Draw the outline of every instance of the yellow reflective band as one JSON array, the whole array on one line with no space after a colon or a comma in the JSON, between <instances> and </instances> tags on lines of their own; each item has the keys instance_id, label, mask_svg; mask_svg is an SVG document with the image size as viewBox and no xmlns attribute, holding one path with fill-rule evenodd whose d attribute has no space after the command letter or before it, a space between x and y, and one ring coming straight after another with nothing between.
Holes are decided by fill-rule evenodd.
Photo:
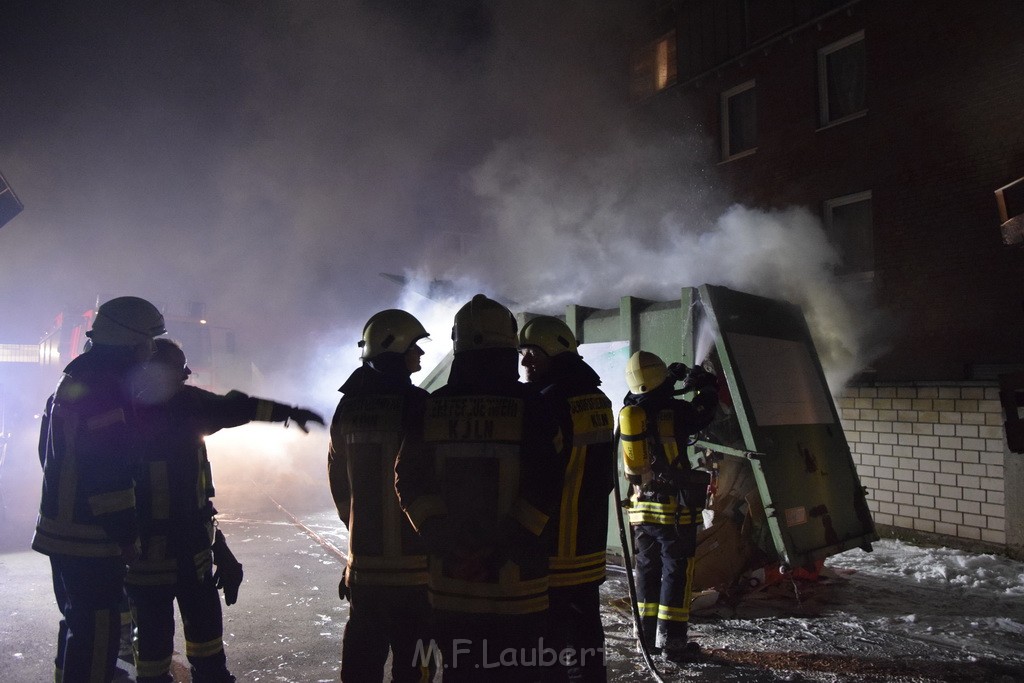
<instances>
[{"instance_id":1,"label":"yellow reflective band","mask_svg":"<svg viewBox=\"0 0 1024 683\"><path fill-rule=\"evenodd\" d=\"M501 575L498 582L473 582L454 578L444 575L438 563L431 565L431 590L440 593L492 599L518 599L546 592L548 585L548 576L527 580L518 580L518 567L509 561L500 571Z\"/></svg>"},{"instance_id":2,"label":"yellow reflective band","mask_svg":"<svg viewBox=\"0 0 1024 683\"><path fill-rule=\"evenodd\" d=\"M217 654L223 650L223 639L221 635L216 638L202 643L197 643L186 640L185 645L186 657L208 657Z\"/></svg>"},{"instance_id":3,"label":"yellow reflective band","mask_svg":"<svg viewBox=\"0 0 1024 683\"><path fill-rule=\"evenodd\" d=\"M406 513L415 530L419 531L422 527L423 523L432 517L446 515L448 512L447 507L444 501L440 496L431 494L422 496L414 501L407 509Z\"/></svg>"},{"instance_id":4,"label":"yellow reflective band","mask_svg":"<svg viewBox=\"0 0 1024 683\"><path fill-rule=\"evenodd\" d=\"M354 555L349 552L347 565L351 568L366 569L427 569L427 555L381 556Z\"/></svg>"},{"instance_id":5,"label":"yellow reflective band","mask_svg":"<svg viewBox=\"0 0 1024 683\"><path fill-rule=\"evenodd\" d=\"M652 603L642 602L637 604L641 616L652 617L657 616L659 605L658 603Z\"/></svg>"},{"instance_id":6,"label":"yellow reflective band","mask_svg":"<svg viewBox=\"0 0 1024 683\"><path fill-rule=\"evenodd\" d=\"M689 607L675 607L660 605L657 612L657 616L659 620L682 622L687 622L689 617Z\"/></svg>"},{"instance_id":7,"label":"yellow reflective band","mask_svg":"<svg viewBox=\"0 0 1024 683\"><path fill-rule=\"evenodd\" d=\"M556 588L574 586L604 580L606 576L606 569L603 563L599 566L593 566L588 568L564 572L552 572L549 578L550 588Z\"/></svg>"},{"instance_id":8,"label":"yellow reflective band","mask_svg":"<svg viewBox=\"0 0 1024 683\"><path fill-rule=\"evenodd\" d=\"M606 551L600 551L591 554L579 556L553 556L549 558L549 565L552 570L559 569L572 569L591 566L597 564L604 565L606 558Z\"/></svg>"},{"instance_id":9,"label":"yellow reflective band","mask_svg":"<svg viewBox=\"0 0 1024 683\"><path fill-rule=\"evenodd\" d=\"M401 430L402 408L402 400L400 396L367 396L348 404L342 413L339 427L347 442L351 443L369 440L367 433L377 433L372 436L380 440L379 433L398 434Z\"/></svg>"},{"instance_id":10,"label":"yellow reflective band","mask_svg":"<svg viewBox=\"0 0 1024 683\"><path fill-rule=\"evenodd\" d=\"M459 397L432 398L427 401L424 437L427 442L473 441L500 442L520 442L523 432L522 425L524 406L522 399L499 396L470 396Z\"/></svg>"},{"instance_id":11,"label":"yellow reflective band","mask_svg":"<svg viewBox=\"0 0 1024 683\"><path fill-rule=\"evenodd\" d=\"M576 551L579 517L579 497L582 486L586 452L585 448L575 447L571 450L565 474L560 507L558 539L558 555L567 556L574 555Z\"/></svg>"},{"instance_id":12,"label":"yellow reflective band","mask_svg":"<svg viewBox=\"0 0 1024 683\"><path fill-rule=\"evenodd\" d=\"M111 541L103 542L93 542L69 540L44 536L37 532L32 543L33 549L49 554L58 554L81 557L112 557L121 555L120 547Z\"/></svg>"},{"instance_id":13,"label":"yellow reflective band","mask_svg":"<svg viewBox=\"0 0 1024 683\"><path fill-rule=\"evenodd\" d=\"M257 421L271 421L274 406L274 402L262 399L257 399L256 407L253 419Z\"/></svg>"},{"instance_id":14,"label":"yellow reflective band","mask_svg":"<svg viewBox=\"0 0 1024 683\"><path fill-rule=\"evenodd\" d=\"M612 438L612 431L613 419L610 401L601 394L593 394L574 397L568 400L573 426L573 445L578 446L585 443L609 442Z\"/></svg>"},{"instance_id":15,"label":"yellow reflective band","mask_svg":"<svg viewBox=\"0 0 1024 683\"><path fill-rule=\"evenodd\" d=\"M75 500L77 496L77 477L75 452L72 445L74 441L74 433L72 427L73 420L68 419L65 424L66 452L65 460L60 465L58 505L58 519L63 523L72 524L75 514Z\"/></svg>"},{"instance_id":16,"label":"yellow reflective band","mask_svg":"<svg viewBox=\"0 0 1024 683\"><path fill-rule=\"evenodd\" d=\"M520 498L513 502L511 513L512 517L528 530L536 536L540 536L549 519L549 517L523 499Z\"/></svg>"},{"instance_id":17,"label":"yellow reflective band","mask_svg":"<svg viewBox=\"0 0 1024 683\"><path fill-rule=\"evenodd\" d=\"M86 429L91 431L107 427L111 425L125 422L125 414L123 408L117 408L86 419Z\"/></svg>"},{"instance_id":18,"label":"yellow reflective band","mask_svg":"<svg viewBox=\"0 0 1024 683\"><path fill-rule=\"evenodd\" d=\"M172 661L172 657L168 656L167 658L159 660L139 660L136 665L137 675L138 678L154 678L161 677L169 673L170 668Z\"/></svg>"},{"instance_id":19,"label":"yellow reflective band","mask_svg":"<svg viewBox=\"0 0 1024 683\"><path fill-rule=\"evenodd\" d=\"M400 572L390 572L359 570L348 567L347 572L348 579L351 584L385 586L423 586L427 584L429 579L429 573L426 569L414 571Z\"/></svg>"},{"instance_id":20,"label":"yellow reflective band","mask_svg":"<svg viewBox=\"0 0 1024 683\"><path fill-rule=\"evenodd\" d=\"M88 502L92 513L98 516L135 508L135 493L133 488L116 491L95 495L88 498Z\"/></svg>"},{"instance_id":21,"label":"yellow reflective band","mask_svg":"<svg viewBox=\"0 0 1024 683\"><path fill-rule=\"evenodd\" d=\"M102 527L95 525L89 525L60 520L55 520L45 517L39 517L37 524L37 529L49 534L81 539L104 541L109 539Z\"/></svg>"},{"instance_id":22,"label":"yellow reflective band","mask_svg":"<svg viewBox=\"0 0 1024 683\"><path fill-rule=\"evenodd\" d=\"M170 585L177 582L177 574L178 566L175 558L168 559L164 558L158 559L142 558L129 567L125 580L127 584L148 586L159 585Z\"/></svg>"}]
</instances>

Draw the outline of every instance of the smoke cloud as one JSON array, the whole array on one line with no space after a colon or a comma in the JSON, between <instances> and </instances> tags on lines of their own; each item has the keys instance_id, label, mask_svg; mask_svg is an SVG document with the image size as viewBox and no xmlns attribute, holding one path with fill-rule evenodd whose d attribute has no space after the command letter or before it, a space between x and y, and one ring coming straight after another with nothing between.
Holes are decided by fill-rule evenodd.
<instances>
[{"instance_id":1,"label":"smoke cloud","mask_svg":"<svg viewBox=\"0 0 1024 683\"><path fill-rule=\"evenodd\" d=\"M381 2L129 2L124 0L78 6L42 1L21 3L0 30L10 55L0 98L0 168L27 208L0 233L0 343L34 343L64 307L80 310L117 295L135 294L180 311L188 301L203 301L212 324L235 331L241 354L251 359L263 380L238 389L320 410L329 421L342 382L358 363L358 341L364 321L380 308L403 307L421 318L431 335L419 380L447 352L453 312L478 290L536 312L560 313L568 302L611 308L622 295L676 299L680 287L711 283L792 301L805 308L834 392L871 358L873 323L863 297L831 276L836 255L811 211L799 207L767 212L737 205L699 162L713 141L683 131L671 136L638 135L627 126L623 53L615 51L629 3L513 1ZM285 506L328 503L325 472L326 432L253 425L226 431L210 440L221 506L251 507L262 491L276 491ZM379 273L403 274L412 284L404 290ZM435 279L450 282L444 293L424 296ZM21 447L8 460L36 458ZM40 407L47 392L29 388Z\"/></svg>"}]
</instances>

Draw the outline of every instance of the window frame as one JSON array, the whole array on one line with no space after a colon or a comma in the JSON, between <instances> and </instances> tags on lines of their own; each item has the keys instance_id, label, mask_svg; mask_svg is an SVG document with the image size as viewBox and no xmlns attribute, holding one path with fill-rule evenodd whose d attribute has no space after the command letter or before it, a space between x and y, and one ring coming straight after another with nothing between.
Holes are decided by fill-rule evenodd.
<instances>
[{"instance_id":1,"label":"window frame","mask_svg":"<svg viewBox=\"0 0 1024 683\"><path fill-rule=\"evenodd\" d=\"M726 162L752 155L757 152L756 138L753 146L735 153L730 153L730 144L731 140L730 131L730 114L732 110L729 103L731 99L750 90L754 90L755 104L754 124L756 137L757 120L756 109L756 79L751 79L724 91L720 95L720 123L721 161Z\"/></svg>"},{"instance_id":2,"label":"window frame","mask_svg":"<svg viewBox=\"0 0 1024 683\"><path fill-rule=\"evenodd\" d=\"M632 100L639 102L650 98L674 86L678 81L679 76L678 53L678 35L676 29L672 28L655 39L648 42L634 52L631 58L630 92ZM641 81L638 77L642 75L647 77ZM637 68L643 66L647 68Z\"/></svg>"},{"instance_id":3,"label":"window frame","mask_svg":"<svg viewBox=\"0 0 1024 683\"><path fill-rule=\"evenodd\" d=\"M834 239L836 232L834 221L834 213L837 208L866 201L871 203L871 211L872 221L869 227L871 242L871 268L867 270L856 270L838 274L842 279L868 281L873 280L876 268L875 255L873 194L871 190L858 192L831 198L823 202L823 220L827 236L832 244L839 250L841 246ZM840 253L841 257L845 255Z\"/></svg>"},{"instance_id":4,"label":"window frame","mask_svg":"<svg viewBox=\"0 0 1024 683\"><path fill-rule=\"evenodd\" d=\"M865 31L862 29L848 36L818 49L817 58L819 101L819 130L831 127L866 116L868 110L866 97L867 93L866 72L864 88L865 104L861 110L847 114L838 118L830 119L829 104L829 83L828 56L859 42L865 42Z\"/></svg>"}]
</instances>

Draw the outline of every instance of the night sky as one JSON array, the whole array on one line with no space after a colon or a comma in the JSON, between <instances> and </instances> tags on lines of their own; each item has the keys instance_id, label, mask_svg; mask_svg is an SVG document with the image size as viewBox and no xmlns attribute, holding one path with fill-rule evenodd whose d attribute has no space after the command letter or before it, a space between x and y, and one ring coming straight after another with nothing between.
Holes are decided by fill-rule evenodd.
<instances>
[{"instance_id":1,"label":"night sky","mask_svg":"<svg viewBox=\"0 0 1024 683\"><path fill-rule=\"evenodd\" d=\"M830 280L835 255L813 214L800 206L769 214L731 205L727 190L716 185L706 167L716 141L692 123L654 137L631 130L624 3L532 0L423 2L251 1L52 2L6 2L0 35L4 72L0 84L0 170L27 208L0 230L0 343L35 343L61 309L82 310L96 302L126 294L144 296L180 315L189 301L204 302L210 322L235 330L241 349L266 375L327 375L335 389L349 368L323 367L337 361L354 366L358 336L366 317L383 308L402 305L427 318L436 351L448 351L451 311L478 291L519 303L523 310L560 314L568 302L610 308L626 295L676 299L682 286L720 284L803 303L824 350L823 359L847 374L857 357L858 314ZM383 273L453 281L451 302L441 308L379 276Z\"/></svg>"}]
</instances>

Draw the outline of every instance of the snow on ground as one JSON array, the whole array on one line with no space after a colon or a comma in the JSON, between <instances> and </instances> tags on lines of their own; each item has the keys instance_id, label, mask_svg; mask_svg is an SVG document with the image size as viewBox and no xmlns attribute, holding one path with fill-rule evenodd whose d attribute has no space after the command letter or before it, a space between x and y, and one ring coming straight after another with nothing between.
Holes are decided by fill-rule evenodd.
<instances>
[{"instance_id":1,"label":"snow on ground","mask_svg":"<svg viewBox=\"0 0 1024 683\"><path fill-rule=\"evenodd\" d=\"M705 651L704 661L681 668L666 662L655 661L664 680L746 681L901 681L1024 681L1024 563L992 554L975 554L947 548L921 547L893 540L876 542L871 553L856 549L829 558L817 581L785 581L743 594L718 596L717 602L697 610L691 615L691 633ZM614 681L647 681L653 679L635 645L625 574L614 567L602 589L609 678ZM309 523L343 549L346 541L330 514Z\"/></svg>"},{"instance_id":2,"label":"snow on ground","mask_svg":"<svg viewBox=\"0 0 1024 683\"><path fill-rule=\"evenodd\" d=\"M927 548L885 539L875 544L873 553L854 550L829 558L819 580L813 582L787 581L745 595L720 597L718 603L692 614L691 629L707 654L707 661L681 669L665 664L665 679L752 681L856 681L1024 681L1024 564L1003 557L942 548ZM642 659L625 646L610 653L615 680L648 680ZM627 621L616 614L617 603L610 601L609 640L623 644L629 632ZM604 589L611 600L624 580L615 576Z\"/></svg>"}]
</instances>

